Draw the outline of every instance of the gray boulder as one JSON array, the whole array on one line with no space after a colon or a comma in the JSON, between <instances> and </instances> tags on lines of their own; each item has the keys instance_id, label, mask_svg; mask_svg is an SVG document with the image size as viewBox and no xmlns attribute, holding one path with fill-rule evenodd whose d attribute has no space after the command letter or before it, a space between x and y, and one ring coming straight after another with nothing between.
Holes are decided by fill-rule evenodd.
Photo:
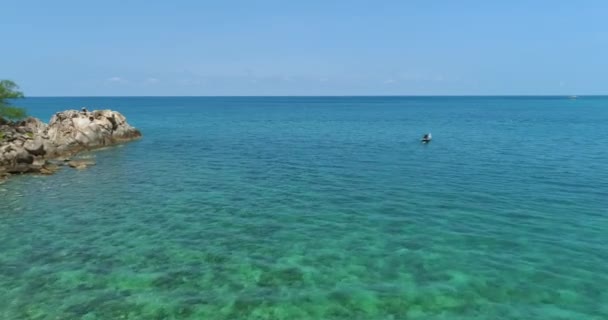
<instances>
[{"instance_id":1,"label":"gray boulder","mask_svg":"<svg viewBox=\"0 0 608 320\"><path fill-rule=\"evenodd\" d=\"M26 151L35 156L42 156L46 154L46 152L44 148L44 143L43 139L39 136L37 136L34 140L30 140L26 141L25 142L23 146Z\"/></svg>"},{"instance_id":2,"label":"gray boulder","mask_svg":"<svg viewBox=\"0 0 608 320\"><path fill-rule=\"evenodd\" d=\"M126 118L121 114L117 112L109 110L102 110L90 112L85 112L73 110L68 110L54 115L49 123L46 133L49 137L49 141L55 145L57 150L53 150L56 155L71 153L89 149L97 148L131 140L141 137L141 133L127 123Z\"/></svg>"}]
</instances>

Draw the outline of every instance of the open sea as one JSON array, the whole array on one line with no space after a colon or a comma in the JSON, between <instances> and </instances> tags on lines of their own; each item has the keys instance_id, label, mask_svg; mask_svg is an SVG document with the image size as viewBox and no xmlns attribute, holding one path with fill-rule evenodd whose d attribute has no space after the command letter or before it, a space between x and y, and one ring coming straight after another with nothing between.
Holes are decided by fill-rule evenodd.
<instances>
[{"instance_id":1,"label":"open sea","mask_svg":"<svg viewBox=\"0 0 608 320\"><path fill-rule=\"evenodd\" d=\"M608 320L608 97L583 97L573 100L563 97L229 97L31 98L18 102L45 122L60 109L107 108L119 111L145 135L142 140L86 154L98 164L82 172L65 167L54 176L19 175L0 185L0 319L213 319L363 319L440 319L449 320L479 319ZM433 141L426 146L419 141L425 132L433 133Z\"/></svg>"}]
</instances>

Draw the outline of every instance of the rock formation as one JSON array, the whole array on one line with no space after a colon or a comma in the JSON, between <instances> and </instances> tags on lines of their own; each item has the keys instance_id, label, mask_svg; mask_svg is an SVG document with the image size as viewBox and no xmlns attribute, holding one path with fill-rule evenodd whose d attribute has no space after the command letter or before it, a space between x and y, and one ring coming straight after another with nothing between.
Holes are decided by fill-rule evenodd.
<instances>
[{"instance_id":1,"label":"rock formation","mask_svg":"<svg viewBox=\"0 0 608 320\"><path fill-rule=\"evenodd\" d=\"M48 161L59 158L69 158L79 152L112 145L137 139L141 137L140 131L129 125L123 115L118 112L109 110L85 111L68 110L54 114L48 125L35 118L29 118L17 123L0 123L0 179L10 174L31 172L45 174L51 174L57 170L58 166ZM92 164L82 162L72 167L81 169Z\"/></svg>"}]
</instances>

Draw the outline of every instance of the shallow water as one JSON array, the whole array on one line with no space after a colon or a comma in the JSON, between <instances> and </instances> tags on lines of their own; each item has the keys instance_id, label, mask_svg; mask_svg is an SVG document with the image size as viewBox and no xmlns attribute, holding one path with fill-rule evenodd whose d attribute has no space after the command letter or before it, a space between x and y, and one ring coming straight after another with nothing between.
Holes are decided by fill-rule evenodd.
<instances>
[{"instance_id":1,"label":"shallow water","mask_svg":"<svg viewBox=\"0 0 608 320\"><path fill-rule=\"evenodd\" d=\"M145 134L143 140L89 154L98 164L82 172L66 168L53 176L19 176L0 186L0 319L608 319L608 98L586 96L573 101L562 97L326 98L30 98L21 102L32 114L48 119L54 111L81 107L118 109ZM421 146L419 137L431 130L435 141Z\"/></svg>"}]
</instances>

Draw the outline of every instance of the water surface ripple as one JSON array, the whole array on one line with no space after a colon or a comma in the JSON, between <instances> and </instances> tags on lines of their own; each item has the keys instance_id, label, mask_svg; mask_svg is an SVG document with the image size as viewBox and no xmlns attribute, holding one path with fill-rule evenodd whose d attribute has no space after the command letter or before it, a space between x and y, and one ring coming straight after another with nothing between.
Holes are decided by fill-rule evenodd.
<instances>
[{"instance_id":1,"label":"water surface ripple","mask_svg":"<svg viewBox=\"0 0 608 320\"><path fill-rule=\"evenodd\" d=\"M66 168L52 177L20 176L0 186L0 319L556 319L608 319L608 100L601 97L582 97L575 101L559 97L331 98L242 98L30 98L22 102L35 115L47 118L59 109L86 107L120 109L144 134L144 140L90 154L98 164L82 172ZM431 130L435 140L427 146L419 143L421 134Z\"/></svg>"}]
</instances>

